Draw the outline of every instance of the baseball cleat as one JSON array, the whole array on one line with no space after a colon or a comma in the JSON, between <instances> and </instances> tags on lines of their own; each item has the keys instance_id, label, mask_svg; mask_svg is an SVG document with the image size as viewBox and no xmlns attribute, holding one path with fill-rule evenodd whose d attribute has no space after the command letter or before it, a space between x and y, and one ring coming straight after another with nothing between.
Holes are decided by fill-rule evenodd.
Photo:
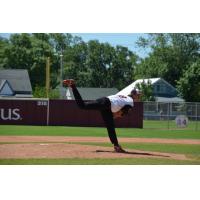
<instances>
[{"instance_id":1,"label":"baseball cleat","mask_svg":"<svg viewBox=\"0 0 200 200\"><path fill-rule=\"evenodd\" d=\"M118 153L126 153L126 151L124 149L123 150L121 146L114 146L114 151Z\"/></svg>"}]
</instances>

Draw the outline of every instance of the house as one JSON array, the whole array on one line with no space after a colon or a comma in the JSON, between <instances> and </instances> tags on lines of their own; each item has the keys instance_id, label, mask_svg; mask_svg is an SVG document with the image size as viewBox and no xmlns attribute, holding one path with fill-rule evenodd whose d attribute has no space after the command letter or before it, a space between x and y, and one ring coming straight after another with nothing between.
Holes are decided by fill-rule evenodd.
<instances>
[{"instance_id":1,"label":"house","mask_svg":"<svg viewBox=\"0 0 200 200\"><path fill-rule=\"evenodd\" d=\"M77 88L79 92L82 97L83 100L94 100L103 97L115 94L119 91L115 88L85 88L77 87ZM74 100L74 96L71 88L62 88L61 91L61 98L63 99Z\"/></svg>"},{"instance_id":2,"label":"house","mask_svg":"<svg viewBox=\"0 0 200 200\"><path fill-rule=\"evenodd\" d=\"M153 95L155 98L157 102L183 102L184 100L178 97L177 96L177 91L175 87L174 87L169 83L163 79L161 78L151 78L149 79L139 79L134 82L119 92L118 93L118 94L127 95L131 92L132 89L136 89L136 85L139 84L143 83L147 84L150 83L153 87Z\"/></svg>"},{"instance_id":3,"label":"house","mask_svg":"<svg viewBox=\"0 0 200 200\"><path fill-rule=\"evenodd\" d=\"M23 69L2 69L4 70L0 70L0 97L6 97L25 98L29 98L33 97L32 92L32 88L29 76L28 71Z\"/></svg>"}]
</instances>

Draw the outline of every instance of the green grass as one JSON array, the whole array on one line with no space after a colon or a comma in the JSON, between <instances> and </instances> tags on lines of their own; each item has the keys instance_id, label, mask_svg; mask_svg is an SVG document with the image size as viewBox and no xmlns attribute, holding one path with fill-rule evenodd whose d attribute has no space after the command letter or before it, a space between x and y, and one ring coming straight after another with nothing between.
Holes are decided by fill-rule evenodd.
<instances>
[{"instance_id":1,"label":"green grass","mask_svg":"<svg viewBox=\"0 0 200 200\"><path fill-rule=\"evenodd\" d=\"M193 156L198 156L200 159L200 145L182 144L168 144L150 143L122 143L120 144L124 147L123 148L139 150L146 151L162 152L166 153L170 153L185 154ZM105 146L105 147L109 146L111 147L112 145L108 143L94 143L82 142L76 144L82 144L98 146Z\"/></svg>"},{"instance_id":2,"label":"green grass","mask_svg":"<svg viewBox=\"0 0 200 200\"><path fill-rule=\"evenodd\" d=\"M192 160L194 161L186 160L174 160L170 159L144 158L130 158L110 159L88 159L74 158L72 159L0 159L0 165L198 165L200 164L200 160Z\"/></svg>"},{"instance_id":3,"label":"green grass","mask_svg":"<svg viewBox=\"0 0 200 200\"><path fill-rule=\"evenodd\" d=\"M105 128L83 127L75 127L53 126L27 126L5 125L0 125L0 135L17 135L21 136L25 135L36 136L84 136L103 137L107 137L107 132ZM182 139L200 139L200 131L190 130L178 130L156 129L154 130L148 129L126 128L117 128L116 130L118 137L127 137L148 138L161 138Z\"/></svg>"},{"instance_id":4,"label":"green grass","mask_svg":"<svg viewBox=\"0 0 200 200\"><path fill-rule=\"evenodd\" d=\"M122 146L126 149L134 149L147 151L162 152L170 153L185 154L188 158L192 158L194 160L184 160L186 161L158 158L130 158L108 159L83 159L79 158L67 159L0 159L0 165L113 165L155 165L200 165L200 145L171 144L132 143L123 143ZM0 125L0 136L10 136L55 136L82 136L103 137L107 137L107 132L105 128L81 127L50 126L32 126ZM190 128L179 130L175 129L169 130L166 127L166 122L149 121L145 121L144 127L150 127L142 129L132 128L117 128L116 130L118 137L125 137L148 138L158 138L181 139L200 139L200 131L195 131L195 129L190 129ZM83 143L88 145L111 146L111 143Z\"/></svg>"},{"instance_id":5,"label":"green grass","mask_svg":"<svg viewBox=\"0 0 200 200\"><path fill-rule=\"evenodd\" d=\"M159 120L161 121L153 120L144 120L143 123L143 127L149 129L173 129L177 128L177 126L175 122L175 120ZM189 121L187 126L186 129L191 130L198 130L198 128L200 132L200 121Z\"/></svg>"},{"instance_id":6,"label":"green grass","mask_svg":"<svg viewBox=\"0 0 200 200\"><path fill-rule=\"evenodd\" d=\"M79 127L75 127L55 126L27 126L9 125L1 125L0 128L0 135L19 135L23 136L23 135L42 136L46 136L44 135L51 136L104 136L107 134L102 134L105 132L105 128L97 128Z\"/></svg>"}]
</instances>

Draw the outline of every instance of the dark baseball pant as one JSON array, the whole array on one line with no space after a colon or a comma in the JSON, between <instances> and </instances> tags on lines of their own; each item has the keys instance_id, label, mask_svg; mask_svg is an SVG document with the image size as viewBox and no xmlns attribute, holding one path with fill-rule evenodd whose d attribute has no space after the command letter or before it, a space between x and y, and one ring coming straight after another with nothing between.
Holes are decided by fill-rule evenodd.
<instances>
[{"instance_id":1,"label":"dark baseball pant","mask_svg":"<svg viewBox=\"0 0 200 200\"><path fill-rule=\"evenodd\" d=\"M108 135L112 144L113 144L116 146L118 146L118 142L115 130L115 128L113 116L111 109L111 104L110 100L106 97L100 98L96 100L92 101L83 101L81 96L79 92L75 86L73 86L72 89L76 102L79 107L79 108L87 110L98 110L100 111L106 127L108 132Z\"/></svg>"}]
</instances>

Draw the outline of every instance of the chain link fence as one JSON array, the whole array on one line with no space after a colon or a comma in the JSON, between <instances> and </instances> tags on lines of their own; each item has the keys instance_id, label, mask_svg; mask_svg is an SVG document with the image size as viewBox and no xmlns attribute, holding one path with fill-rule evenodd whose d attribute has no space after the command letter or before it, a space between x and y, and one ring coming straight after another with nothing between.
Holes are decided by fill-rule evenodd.
<instances>
[{"instance_id":1,"label":"chain link fence","mask_svg":"<svg viewBox=\"0 0 200 200\"><path fill-rule=\"evenodd\" d=\"M143 115L144 123L144 128L165 128L169 129L178 128L186 128L196 130L200 130L200 103L198 102L194 103L184 102L169 103L159 102L144 102L144 111Z\"/></svg>"}]
</instances>

